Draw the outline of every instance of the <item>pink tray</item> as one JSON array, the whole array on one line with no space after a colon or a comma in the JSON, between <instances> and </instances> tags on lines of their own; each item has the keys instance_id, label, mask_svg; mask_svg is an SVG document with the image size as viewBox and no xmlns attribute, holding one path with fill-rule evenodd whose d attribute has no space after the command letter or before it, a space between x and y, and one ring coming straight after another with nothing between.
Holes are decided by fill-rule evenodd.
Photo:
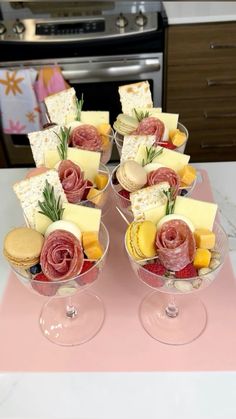
<instances>
[{"instance_id":1,"label":"pink tray","mask_svg":"<svg viewBox=\"0 0 236 419\"><path fill-rule=\"evenodd\" d=\"M1 338L0 353L0 371L59 371L63 372L98 371L170 371L236 370L236 285L229 259L228 258L216 281L206 290L198 294L206 306L208 314L208 321L206 329L200 337L192 343L181 346L169 346L158 342L153 339L143 330L138 317L138 308L143 296L152 290L143 284L136 278L131 269L123 248L123 239L126 226L116 211L112 209L106 217L105 222L109 229L111 240L111 246L107 263L100 280L91 289L97 293L103 300L106 308L106 319L102 329L95 338L83 345L75 347L62 347L52 344L43 337L38 324L39 314L45 298L31 294L11 273L0 309L0 334ZM197 198L209 201L213 200L208 178L206 173L202 171L203 183L197 185L193 196Z\"/></svg>"}]
</instances>

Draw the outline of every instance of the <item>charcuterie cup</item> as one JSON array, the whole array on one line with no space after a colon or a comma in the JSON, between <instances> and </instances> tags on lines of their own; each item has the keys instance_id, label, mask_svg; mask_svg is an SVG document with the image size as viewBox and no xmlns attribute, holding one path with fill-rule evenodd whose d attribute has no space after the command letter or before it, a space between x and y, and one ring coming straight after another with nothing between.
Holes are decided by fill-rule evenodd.
<instances>
[{"instance_id":1,"label":"charcuterie cup","mask_svg":"<svg viewBox=\"0 0 236 419\"><path fill-rule=\"evenodd\" d=\"M97 280L101 273L104 266L109 246L109 235L105 225L101 223L99 234L99 238L103 251L102 257L98 260L93 262L91 268L76 276L65 280L51 281L47 282L33 279L33 275L27 270L11 265L13 271L24 286L38 295L51 298L44 304L41 312L39 321L42 332L47 339L56 344L66 346L71 346L83 344L93 338L99 331L103 324L105 316L105 312L102 300L96 295L87 289ZM90 261L84 258L84 264Z\"/></svg>"},{"instance_id":2,"label":"charcuterie cup","mask_svg":"<svg viewBox=\"0 0 236 419\"><path fill-rule=\"evenodd\" d=\"M117 179L116 173L120 165L117 165L113 170L111 176L111 187L115 201L116 206L120 209L129 221L132 221L134 217L133 216L131 209L131 202L128 196L128 194L124 195L121 191L123 190L122 186L119 183ZM197 176L190 186L181 187L178 194L182 196L191 196L192 193L196 185L197 181Z\"/></svg>"},{"instance_id":3,"label":"charcuterie cup","mask_svg":"<svg viewBox=\"0 0 236 419\"><path fill-rule=\"evenodd\" d=\"M207 323L207 313L206 308L199 298L191 294L204 289L210 285L215 280L221 269L228 251L228 239L226 234L221 225L215 222L213 230L216 236L216 241L210 265L212 267L204 270L197 276L189 278L180 279L176 277L174 272L169 272L164 275L159 275L151 271L146 268L151 261L140 261L134 260L130 254L125 241L125 245L128 257L132 268L137 277L144 283L153 289L142 301L139 308L139 317L142 325L148 334L155 339L163 343L177 345L185 344L193 341L201 335L205 328Z\"/></svg>"},{"instance_id":4,"label":"charcuterie cup","mask_svg":"<svg viewBox=\"0 0 236 419\"><path fill-rule=\"evenodd\" d=\"M187 129L182 123L178 122L177 127L179 130L185 134L186 138L185 142L179 147L176 147L174 150L177 152L184 153L187 143L189 137L189 133ZM121 157L121 153L123 145L124 136L116 131L114 135L114 138L117 149L120 157ZM133 134L128 134L131 135Z\"/></svg>"}]
</instances>

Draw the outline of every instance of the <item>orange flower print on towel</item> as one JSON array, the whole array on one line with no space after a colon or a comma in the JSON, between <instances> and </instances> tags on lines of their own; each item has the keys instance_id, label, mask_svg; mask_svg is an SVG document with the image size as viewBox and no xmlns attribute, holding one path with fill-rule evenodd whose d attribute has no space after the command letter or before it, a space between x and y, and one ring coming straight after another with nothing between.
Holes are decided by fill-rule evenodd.
<instances>
[{"instance_id":1,"label":"orange flower print on towel","mask_svg":"<svg viewBox=\"0 0 236 419\"><path fill-rule=\"evenodd\" d=\"M34 123L36 118L36 114L35 116L34 112L28 112L27 114L26 112L26 116L28 120L28 121Z\"/></svg>"},{"instance_id":2,"label":"orange flower print on towel","mask_svg":"<svg viewBox=\"0 0 236 419\"><path fill-rule=\"evenodd\" d=\"M18 93L22 94L22 91L20 87L19 88L19 84L23 79L24 81L24 77L20 77L16 78L17 74L17 71L9 72L11 71L6 71L6 79L0 79L0 84L2 84L6 86L5 93L6 97L8 94L12 92L15 96L17 92Z\"/></svg>"},{"instance_id":3,"label":"orange flower print on towel","mask_svg":"<svg viewBox=\"0 0 236 419\"><path fill-rule=\"evenodd\" d=\"M17 121L15 122L11 120L9 120L9 127L4 129L4 132L7 133L12 134L10 133L20 134L25 131L26 126L21 124L20 121Z\"/></svg>"}]
</instances>

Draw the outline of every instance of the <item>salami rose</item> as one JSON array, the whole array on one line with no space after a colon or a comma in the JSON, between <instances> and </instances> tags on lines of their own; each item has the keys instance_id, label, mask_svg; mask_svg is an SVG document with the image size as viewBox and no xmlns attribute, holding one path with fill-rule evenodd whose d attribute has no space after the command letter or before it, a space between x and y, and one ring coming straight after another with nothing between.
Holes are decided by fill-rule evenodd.
<instances>
[{"instance_id":1,"label":"salami rose","mask_svg":"<svg viewBox=\"0 0 236 419\"><path fill-rule=\"evenodd\" d=\"M166 269L173 271L178 271L185 267L188 264L193 261L194 256L196 247L195 244L195 240L193 234L188 226L184 221L178 220L172 220L163 224L161 228L157 233L156 240L156 245L158 250L158 254L160 261Z\"/></svg>"},{"instance_id":2,"label":"salami rose","mask_svg":"<svg viewBox=\"0 0 236 419\"><path fill-rule=\"evenodd\" d=\"M75 164L69 160L63 160L60 164L58 170L59 177L64 191L69 202L72 203L77 203L81 201L84 195L85 191L88 186L87 184L87 180L84 180L84 176L79 166Z\"/></svg>"},{"instance_id":3,"label":"salami rose","mask_svg":"<svg viewBox=\"0 0 236 419\"><path fill-rule=\"evenodd\" d=\"M92 151L101 151L102 147L102 140L100 135L97 129L93 126L88 124L84 124L77 127L73 129L73 130L70 137L70 141L74 147Z\"/></svg>"},{"instance_id":4,"label":"salami rose","mask_svg":"<svg viewBox=\"0 0 236 419\"><path fill-rule=\"evenodd\" d=\"M142 119L137 128L132 133L132 134L141 135L155 135L156 139L154 145L158 145L158 144L162 139L164 132L165 128L164 123L157 118L153 117L148 117L143 119Z\"/></svg>"},{"instance_id":5,"label":"salami rose","mask_svg":"<svg viewBox=\"0 0 236 419\"><path fill-rule=\"evenodd\" d=\"M177 196L180 185L180 178L178 174L172 169L166 167L162 167L149 173L147 177L147 182L149 186L154 185L164 181L167 181L172 189L172 197L174 198Z\"/></svg>"},{"instance_id":6,"label":"salami rose","mask_svg":"<svg viewBox=\"0 0 236 419\"><path fill-rule=\"evenodd\" d=\"M74 277L79 274L83 264L84 258L83 252L80 241L71 233L67 231L63 230L55 230L45 239L41 253L40 258L40 262L42 270L46 277L53 281L57 281L69 279Z\"/></svg>"}]
</instances>

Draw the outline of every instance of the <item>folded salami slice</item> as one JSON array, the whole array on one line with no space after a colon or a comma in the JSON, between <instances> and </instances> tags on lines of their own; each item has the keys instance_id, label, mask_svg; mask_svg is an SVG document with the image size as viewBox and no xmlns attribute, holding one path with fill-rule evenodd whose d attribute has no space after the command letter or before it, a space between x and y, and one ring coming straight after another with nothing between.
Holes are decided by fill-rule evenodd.
<instances>
[{"instance_id":1,"label":"folded salami slice","mask_svg":"<svg viewBox=\"0 0 236 419\"><path fill-rule=\"evenodd\" d=\"M67 280L65 279L73 278L80 273L83 263L84 259L83 250L80 241L71 233L67 231L63 230L55 230L45 239L41 253L40 258L40 262L43 273L51 280L54 281Z\"/></svg>"},{"instance_id":2,"label":"folded salami slice","mask_svg":"<svg viewBox=\"0 0 236 419\"><path fill-rule=\"evenodd\" d=\"M82 124L84 125L80 125L73 129L73 130L70 137L70 141L74 147L92 151L101 151L102 149L102 140L100 135L98 131L94 126L87 124Z\"/></svg>"},{"instance_id":3,"label":"folded salami slice","mask_svg":"<svg viewBox=\"0 0 236 419\"><path fill-rule=\"evenodd\" d=\"M172 189L172 195L174 199L177 196L180 185L180 178L178 174L172 169L166 167L162 167L149 173L148 172L147 182L149 186L153 185L161 183L159 182L167 181Z\"/></svg>"},{"instance_id":4,"label":"folded salami slice","mask_svg":"<svg viewBox=\"0 0 236 419\"><path fill-rule=\"evenodd\" d=\"M158 255L161 262L166 269L173 271L178 271L185 267L185 266L193 261L194 256L196 248L195 241L193 234L188 226L184 221L180 220L172 220L163 224L161 228L157 233L156 240L156 244L158 251Z\"/></svg>"},{"instance_id":5,"label":"folded salami slice","mask_svg":"<svg viewBox=\"0 0 236 419\"><path fill-rule=\"evenodd\" d=\"M69 160L63 160L60 164L58 170L59 177L64 191L69 202L72 203L77 203L81 201L84 195L86 188L90 186L87 185L87 180L84 180L84 175L79 166Z\"/></svg>"},{"instance_id":6,"label":"folded salami slice","mask_svg":"<svg viewBox=\"0 0 236 419\"><path fill-rule=\"evenodd\" d=\"M132 133L132 134L141 135L155 135L156 139L154 145L158 145L162 138L164 133L165 127L163 122L157 118L153 117L149 117L142 119L137 128Z\"/></svg>"}]
</instances>

